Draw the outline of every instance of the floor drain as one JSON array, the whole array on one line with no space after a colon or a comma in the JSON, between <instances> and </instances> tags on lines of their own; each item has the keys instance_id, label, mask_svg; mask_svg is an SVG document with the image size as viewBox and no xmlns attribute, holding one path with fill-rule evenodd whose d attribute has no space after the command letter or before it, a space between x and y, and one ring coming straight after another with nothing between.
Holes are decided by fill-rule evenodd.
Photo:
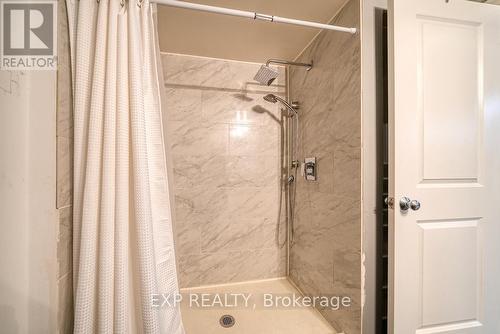
<instances>
[{"instance_id":1,"label":"floor drain","mask_svg":"<svg viewBox=\"0 0 500 334\"><path fill-rule=\"evenodd\" d=\"M228 328L234 326L235 322L235 318L233 316L229 315L223 315L220 319L219 321L221 326L225 328Z\"/></svg>"}]
</instances>

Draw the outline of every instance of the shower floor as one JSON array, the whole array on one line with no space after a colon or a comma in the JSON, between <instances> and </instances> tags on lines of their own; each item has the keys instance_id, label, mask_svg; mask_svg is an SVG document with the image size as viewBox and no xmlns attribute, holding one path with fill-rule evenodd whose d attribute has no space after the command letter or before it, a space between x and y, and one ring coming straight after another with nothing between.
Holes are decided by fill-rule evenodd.
<instances>
[{"instance_id":1,"label":"shower floor","mask_svg":"<svg viewBox=\"0 0 500 334\"><path fill-rule=\"evenodd\" d=\"M181 290L183 298L181 305L182 315L186 334L228 334L232 333L251 334L333 334L337 333L315 309L306 306L296 307L287 306L288 302L293 295L301 296L298 290L285 278L279 279L265 280L185 289ZM220 320L223 315L232 315L235 321L233 327L225 328L220 324Z\"/></svg>"}]
</instances>

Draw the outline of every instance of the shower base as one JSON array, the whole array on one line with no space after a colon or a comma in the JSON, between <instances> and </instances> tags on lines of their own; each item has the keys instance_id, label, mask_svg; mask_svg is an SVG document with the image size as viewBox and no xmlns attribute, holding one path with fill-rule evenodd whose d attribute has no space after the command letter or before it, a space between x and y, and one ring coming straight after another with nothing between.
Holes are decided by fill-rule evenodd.
<instances>
[{"instance_id":1,"label":"shower base","mask_svg":"<svg viewBox=\"0 0 500 334\"><path fill-rule=\"evenodd\" d=\"M183 289L181 291L183 298L181 305L182 315L186 334L228 334L232 333L245 334L309 334L333 334L337 333L314 308L306 306L302 303L293 305L292 298L301 296L300 292L285 278L275 279Z\"/></svg>"}]
</instances>

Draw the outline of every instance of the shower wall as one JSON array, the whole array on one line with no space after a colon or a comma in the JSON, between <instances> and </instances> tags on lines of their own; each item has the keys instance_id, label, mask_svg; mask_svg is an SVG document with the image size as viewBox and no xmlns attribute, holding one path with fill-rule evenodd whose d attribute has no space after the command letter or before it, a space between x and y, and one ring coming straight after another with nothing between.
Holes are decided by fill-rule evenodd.
<instances>
[{"instance_id":1,"label":"shower wall","mask_svg":"<svg viewBox=\"0 0 500 334\"><path fill-rule=\"evenodd\" d=\"M276 85L266 87L255 84L252 79L259 68L259 64L172 54L162 54L162 59L166 90L166 110L163 114L169 162L173 165L173 175L175 202L174 226L179 279L181 288L284 276L286 247L277 244L277 226L280 196L280 106L264 101L261 97L270 92L284 96L285 92L284 70L280 69L281 73ZM284 221L280 243L284 245Z\"/></svg>"},{"instance_id":2,"label":"shower wall","mask_svg":"<svg viewBox=\"0 0 500 334\"><path fill-rule=\"evenodd\" d=\"M316 296L350 296L353 305L336 311L326 308L319 310L337 330L350 334L361 333L361 163L360 158L361 148L360 41L359 34L353 35L334 32L322 32L304 51L297 60L304 62L314 61L314 68L309 72L293 68L290 72L290 97L301 102L300 117L301 115L299 158L317 157L318 180L311 183L299 177L297 184L295 216L295 241L291 249L291 278L305 294ZM333 24L360 28L360 1L350 0L334 19Z\"/></svg>"}]
</instances>

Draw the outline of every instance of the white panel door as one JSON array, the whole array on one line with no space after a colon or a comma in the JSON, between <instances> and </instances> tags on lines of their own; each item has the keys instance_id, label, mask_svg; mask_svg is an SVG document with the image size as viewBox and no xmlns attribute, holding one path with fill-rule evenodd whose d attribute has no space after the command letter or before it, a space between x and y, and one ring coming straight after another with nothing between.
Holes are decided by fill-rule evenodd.
<instances>
[{"instance_id":1,"label":"white panel door","mask_svg":"<svg viewBox=\"0 0 500 334\"><path fill-rule=\"evenodd\" d=\"M390 216L390 295L389 326L393 334L432 333L469 334L500 334L500 158L500 7L459 0L394 0L389 3L390 155L390 195L395 201ZM399 200L404 197L420 202L412 202L415 209L401 210Z\"/></svg>"}]
</instances>

